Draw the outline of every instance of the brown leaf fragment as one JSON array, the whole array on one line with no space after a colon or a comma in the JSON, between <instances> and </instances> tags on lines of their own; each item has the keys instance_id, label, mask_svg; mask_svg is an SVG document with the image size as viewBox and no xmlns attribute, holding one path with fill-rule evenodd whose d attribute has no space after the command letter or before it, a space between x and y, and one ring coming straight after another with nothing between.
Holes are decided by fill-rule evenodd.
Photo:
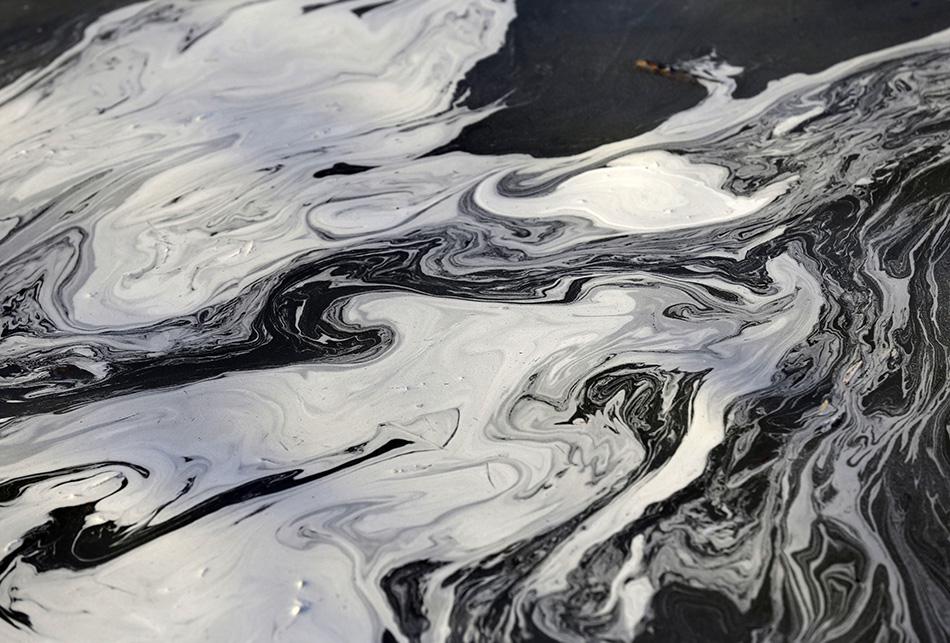
<instances>
[{"instance_id":1,"label":"brown leaf fragment","mask_svg":"<svg viewBox=\"0 0 950 643\"><path fill-rule=\"evenodd\" d=\"M686 82L694 84L699 84L698 80L694 75L687 71L668 65L644 59L636 59L635 64L636 69L643 72L649 73L682 82Z\"/></svg>"}]
</instances>

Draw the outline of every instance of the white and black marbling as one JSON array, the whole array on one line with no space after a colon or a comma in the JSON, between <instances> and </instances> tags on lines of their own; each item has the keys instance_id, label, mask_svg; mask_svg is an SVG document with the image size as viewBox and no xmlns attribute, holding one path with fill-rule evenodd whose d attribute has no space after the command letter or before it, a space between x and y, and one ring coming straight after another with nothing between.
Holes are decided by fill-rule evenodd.
<instances>
[{"instance_id":1,"label":"white and black marbling","mask_svg":"<svg viewBox=\"0 0 950 643\"><path fill-rule=\"evenodd\" d=\"M732 98L736 68L711 56L687 63L709 98L640 136L560 159L433 152L503 105L466 108L460 82L476 63L500 49L516 8L510 0L411 0L313 3L212 0L137 4L106 15L60 58L0 89L0 423L0 636L3 640L574 641L943 641L950 635L948 352L950 32L773 83L755 98Z\"/></svg>"}]
</instances>

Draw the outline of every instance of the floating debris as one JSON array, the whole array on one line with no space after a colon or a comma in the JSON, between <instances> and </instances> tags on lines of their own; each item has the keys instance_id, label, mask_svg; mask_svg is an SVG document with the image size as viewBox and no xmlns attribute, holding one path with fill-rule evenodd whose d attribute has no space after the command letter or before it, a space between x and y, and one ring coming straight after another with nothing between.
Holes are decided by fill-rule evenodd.
<instances>
[{"instance_id":1,"label":"floating debris","mask_svg":"<svg viewBox=\"0 0 950 643\"><path fill-rule=\"evenodd\" d=\"M699 84L698 78L688 71L664 64L644 59L636 59L635 66L637 70L660 76L674 80L684 82L695 84Z\"/></svg>"}]
</instances>

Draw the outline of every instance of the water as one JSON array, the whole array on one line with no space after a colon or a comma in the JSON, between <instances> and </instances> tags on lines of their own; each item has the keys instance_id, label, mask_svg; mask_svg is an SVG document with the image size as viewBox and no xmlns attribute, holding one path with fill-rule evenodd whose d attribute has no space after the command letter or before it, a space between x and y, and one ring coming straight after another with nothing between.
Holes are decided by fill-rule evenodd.
<instances>
[{"instance_id":1,"label":"water","mask_svg":"<svg viewBox=\"0 0 950 643\"><path fill-rule=\"evenodd\" d=\"M713 55L686 62L708 97L648 132L569 157L433 153L504 106L467 107L461 81L475 65L501 49L517 8L510 2L413 0L374 5L217 1L126 7L95 21L75 48L0 90L0 374L3 378L0 466L0 614L3 640L747 640L943 640L949 635L947 317L946 110L950 101L949 33L846 61L818 74L788 76L753 98L732 98L739 68Z\"/></svg>"}]
</instances>

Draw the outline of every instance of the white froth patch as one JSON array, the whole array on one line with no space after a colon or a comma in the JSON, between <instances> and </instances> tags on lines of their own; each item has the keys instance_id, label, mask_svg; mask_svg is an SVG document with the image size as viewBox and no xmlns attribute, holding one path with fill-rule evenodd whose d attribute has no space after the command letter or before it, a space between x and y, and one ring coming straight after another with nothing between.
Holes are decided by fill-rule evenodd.
<instances>
[{"instance_id":1,"label":"white froth patch","mask_svg":"<svg viewBox=\"0 0 950 643\"><path fill-rule=\"evenodd\" d=\"M539 217L581 217L615 230L635 232L658 232L733 221L752 215L774 201L789 190L795 179L790 178L767 186L749 196L737 196L722 187L729 173L725 168L709 164L692 163L685 157L664 151L652 150L629 154L609 162L603 167L583 172L566 180L549 193L533 197L507 198L496 193L497 184L481 184L477 195L480 205L508 216L524 218Z\"/></svg>"},{"instance_id":2,"label":"white froth patch","mask_svg":"<svg viewBox=\"0 0 950 643\"><path fill-rule=\"evenodd\" d=\"M382 324L397 330L394 345L379 358L361 365L305 365L230 375L173 389L137 393L22 423L0 456L0 474L72 466L105 458L138 464L151 471L148 478L117 465L93 477L77 476L67 485L35 487L14 505L17 518L0 536L23 534L56 505L100 500L88 523L140 524L160 507L155 524L244 481L285 470L320 471L346 459L345 448L366 441L369 451L391 438L412 439L414 447L292 490L225 508L91 570L33 574L29 566L18 567L4 582L16 585L38 632L57 637L68 604L72 640L94 640L103 627L112 639L169 640L202 629L216 638L266 639L274 629L326 641L377 640L390 610L380 588L383 575L400 565L424 558L447 561L446 574L491 556L521 539L536 536L608 492L641 463L643 451L633 431L618 425L620 414L607 409L582 422L569 422L573 405L550 403L577 395L576 382L626 362L653 364L666 371L710 370L700 389L684 446L667 465L596 514L529 579L532 591L555 592L588 546L617 530L650 503L671 493L698 475L709 449L721 438L723 410L730 400L767 382L782 351L808 333L819 303L814 285L792 259L783 256L769 264L776 292L761 296L734 286L750 313L784 304L746 332L725 317L692 321L656 317L654 311L689 299L675 283L637 285L602 278L579 301L543 305L468 301L401 293L376 293L352 299L343 318L356 325ZM636 555L622 570L633 584L615 587L612 599L627 610L623 630L632 631L652 590ZM455 585L433 583L429 614L435 624L446 619ZM710 287L731 288L726 282L708 277ZM755 352L762 346L776 347L764 357ZM193 478L188 494L178 495L188 478ZM267 510L241 521L265 503Z\"/></svg>"},{"instance_id":3,"label":"white froth patch","mask_svg":"<svg viewBox=\"0 0 950 643\"><path fill-rule=\"evenodd\" d=\"M127 328L185 314L227 299L300 253L336 245L319 233L343 229L347 235L365 237L394 227L428 205L420 187L392 189L385 174L360 193L374 200L361 209L339 180L316 180L312 174L340 163L397 168L452 140L464 127L496 109L470 110L457 102L457 84L476 63L499 49L514 13L514 3L489 0L406 0L355 16L356 2L327 6L304 15L301 2L284 0L252 3L224 0L214 2L142 5L111 14L89 28L85 41L54 64L0 91L0 207L13 213L36 211L54 202L47 225L34 227L37 242L73 225L90 232L84 255L88 269L70 288L70 319L85 330ZM149 10L175 16L175 20L149 20ZM440 189L456 184L451 176L436 176ZM307 215L319 206L319 219L312 230ZM0 236L10 226L0 222Z\"/></svg>"}]
</instances>

